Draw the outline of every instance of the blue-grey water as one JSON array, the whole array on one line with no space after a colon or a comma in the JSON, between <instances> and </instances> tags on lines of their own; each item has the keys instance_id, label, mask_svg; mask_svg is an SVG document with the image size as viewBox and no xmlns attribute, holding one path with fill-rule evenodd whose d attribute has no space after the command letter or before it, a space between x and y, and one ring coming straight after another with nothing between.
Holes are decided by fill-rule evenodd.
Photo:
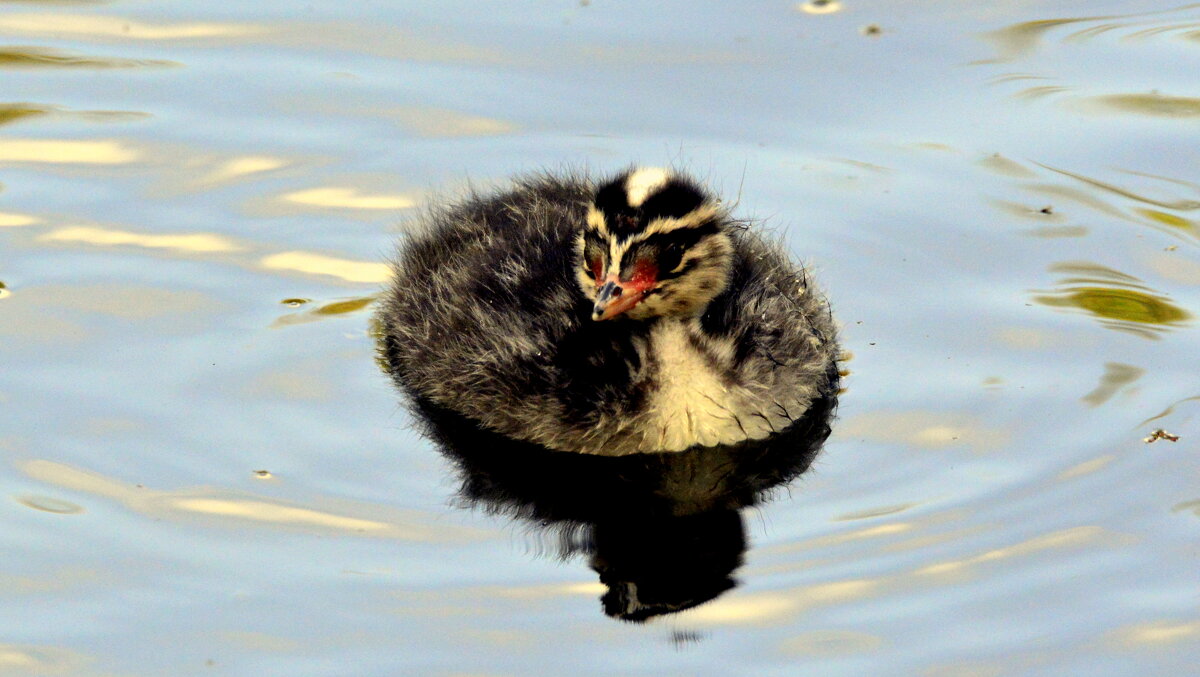
<instances>
[{"instance_id":1,"label":"blue-grey water","mask_svg":"<svg viewBox=\"0 0 1200 677\"><path fill-rule=\"evenodd\" d=\"M491 675L1200 675L1200 341L1200 6L1120 1L644 3L566 0L527 2L176 3L0 1L0 675ZM683 166L703 177L813 267L842 325L848 373L832 438L810 472L745 517L750 545L735 588L711 603L638 625L603 616L598 578L581 557L566 559L530 524L459 506L453 467L413 430L412 420L374 359L369 316L406 218L431 200L524 171L577 165L608 172L634 163ZM1178 438L1143 441L1159 428Z\"/></svg>"}]
</instances>

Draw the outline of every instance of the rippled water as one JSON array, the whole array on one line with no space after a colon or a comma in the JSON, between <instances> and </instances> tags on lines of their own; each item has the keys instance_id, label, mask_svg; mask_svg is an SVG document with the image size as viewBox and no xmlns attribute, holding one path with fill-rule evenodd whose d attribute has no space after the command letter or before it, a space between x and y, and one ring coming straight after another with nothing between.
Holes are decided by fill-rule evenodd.
<instances>
[{"instance_id":1,"label":"rippled water","mask_svg":"<svg viewBox=\"0 0 1200 677\"><path fill-rule=\"evenodd\" d=\"M1200 7L1134 2L991 3L620 3L604 0L521 3L114 3L0 2L0 544L0 674L161 675L391 675L1194 674L1199 662L1200 366L1196 336L1200 297ZM406 213L433 198L529 169L584 164L603 172L637 162L691 167L815 267L843 326L849 373L832 437L810 472L743 517L747 548L735 588L702 606L637 625L602 615L597 572L531 523L463 506L454 467L423 439L374 361L368 319Z\"/></svg>"}]
</instances>

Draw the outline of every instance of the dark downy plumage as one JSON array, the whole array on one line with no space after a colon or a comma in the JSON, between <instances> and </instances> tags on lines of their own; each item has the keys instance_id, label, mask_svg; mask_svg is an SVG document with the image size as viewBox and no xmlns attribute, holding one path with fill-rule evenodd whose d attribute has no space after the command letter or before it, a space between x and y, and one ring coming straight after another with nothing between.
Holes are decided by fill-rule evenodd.
<instances>
[{"instance_id":1,"label":"dark downy plumage","mask_svg":"<svg viewBox=\"0 0 1200 677\"><path fill-rule=\"evenodd\" d=\"M399 247L394 279L380 310L382 356L399 386L413 396L456 412L498 433L556 450L605 455L666 452L767 438L800 420L813 401L837 389L835 329L824 298L780 247L752 233L693 180L664 170L638 168L597 186L586 175L535 175L516 179L509 190L489 195L473 194L454 204L429 208Z\"/></svg>"}]
</instances>

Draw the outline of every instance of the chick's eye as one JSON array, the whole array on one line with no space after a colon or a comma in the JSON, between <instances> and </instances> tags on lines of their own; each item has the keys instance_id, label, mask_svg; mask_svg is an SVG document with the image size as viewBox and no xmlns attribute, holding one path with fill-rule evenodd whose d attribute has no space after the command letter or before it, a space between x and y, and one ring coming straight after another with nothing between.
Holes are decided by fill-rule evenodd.
<instances>
[{"instance_id":1,"label":"chick's eye","mask_svg":"<svg viewBox=\"0 0 1200 677\"><path fill-rule=\"evenodd\" d=\"M671 244L664 248L659 256L658 264L661 269L667 271L676 271L680 265L684 251L684 247L680 244Z\"/></svg>"},{"instance_id":2,"label":"chick's eye","mask_svg":"<svg viewBox=\"0 0 1200 677\"><path fill-rule=\"evenodd\" d=\"M602 261L600 257L594 257L588 260L587 259L585 270L591 273L598 285L602 275Z\"/></svg>"}]
</instances>

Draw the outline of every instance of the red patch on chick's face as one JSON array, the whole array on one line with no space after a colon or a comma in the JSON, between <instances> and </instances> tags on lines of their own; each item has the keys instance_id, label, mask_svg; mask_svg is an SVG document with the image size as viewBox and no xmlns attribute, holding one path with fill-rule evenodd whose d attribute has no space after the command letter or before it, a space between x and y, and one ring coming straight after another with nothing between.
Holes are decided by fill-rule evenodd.
<instances>
[{"instance_id":1,"label":"red patch on chick's face","mask_svg":"<svg viewBox=\"0 0 1200 677\"><path fill-rule=\"evenodd\" d=\"M651 260L639 260L634 263L629 279L619 279L617 275L610 273L603 281L595 310L594 319L601 320L608 320L623 314L638 304L650 292L656 287L658 270L656 263Z\"/></svg>"},{"instance_id":2,"label":"red patch on chick's face","mask_svg":"<svg viewBox=\"0 0 1200 677\"><path fill-rule=\"evenodd\" d=\"M647 260L639 260L635 262L632 274L626 285L644 293L654 287L657 281L658 270L657 266L654 262Z\"/></svg>"},{"instance_id":3,"label":"red patch on chick's face","mask_svg":"<svg viewBox=\"0 0 1200 677\"><path fill-rule=\"evenodd\" d=\"M601 285L603 281L603 277L602 262L600 258L596 257L589 262L589 266L597 287Z\"/></svg>"}]
</instances>

